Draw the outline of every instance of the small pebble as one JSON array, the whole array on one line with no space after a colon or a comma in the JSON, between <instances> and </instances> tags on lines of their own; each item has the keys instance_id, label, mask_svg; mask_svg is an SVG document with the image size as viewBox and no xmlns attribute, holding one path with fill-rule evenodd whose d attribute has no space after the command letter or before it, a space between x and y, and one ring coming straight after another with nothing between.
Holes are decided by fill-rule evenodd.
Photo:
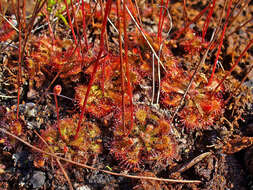
<instances>
[{"instance_id":1,"label":"small pebble","mask_svg":"<svg viewBox=\"0 0 253 190\"><path fill-rule=\"evenodd\" d=\"M33 188L38 188L42 186L43 185L44 185L46 178L45 173L40 171L34 171L34 172L30 180L30 182Z\"/></svg>"},{"instance_id":2,"label":"small pebble","mask_svg":"<svg viewBox=\"0 0 253 190\"><path fill-rule=\"evenodd\" d=\"M86 185L82 185L84 186L80 186L75 189L77 190L92 190Z\"/></svg>"},{"instance_id":3,"label":"small pebble","mask_svg":"<svg viewBox=\"0 0 253 190\"><path fill-rule=\"evenodd\" d=\"M29 117L36 117L37 113L37 111L34 103L26 103L26 105L25 114Z\"/></svg>"}]
</instances>

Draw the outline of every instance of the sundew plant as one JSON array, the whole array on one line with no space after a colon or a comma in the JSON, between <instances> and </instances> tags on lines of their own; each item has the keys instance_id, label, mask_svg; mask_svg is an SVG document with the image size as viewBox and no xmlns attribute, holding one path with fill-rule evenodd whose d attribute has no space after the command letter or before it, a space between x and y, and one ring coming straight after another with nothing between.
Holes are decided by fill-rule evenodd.
<instances>
[{"instance_id":1,"label":"sundew plant","mask_svg":"<svg viewBox=\"0 0 253 190\"><path fill-rule=\"evenodd\" d=\"M243 122L247 123L252 115L252 98L250 82L252 78L252 45L253 41L252 24L252 4L249 0L174 1L102 0L0 0L0 42L1 54L0 94L1 104L0 109L1 145L14 153L17 147L29 145L33 147L29 152L32 156L33 166L49 172L49 165L60 169L70 188L76 180L68 175L73 165L80 164L88 169L108 172L112 175L120 175L142 179L135 188L145 189L160 188L176 188L176 184L148 183L143 179L167 180L155 177L163 171L168 172L163 178L174 178L179 183L191 183L200 188L201 179L191 179L199 175L184 175L194 181L184 181L183 169L178 169L181 165L189 162L194 155L206 152L232 154L252 145L253 141L243 135L241 126ZM218 137L205 147L196 139L202 139L207 131L214 132ZM28 101L33 111L27 111ZM201 160L192 163L189 168Z\"/></svg>"}]
</instances>

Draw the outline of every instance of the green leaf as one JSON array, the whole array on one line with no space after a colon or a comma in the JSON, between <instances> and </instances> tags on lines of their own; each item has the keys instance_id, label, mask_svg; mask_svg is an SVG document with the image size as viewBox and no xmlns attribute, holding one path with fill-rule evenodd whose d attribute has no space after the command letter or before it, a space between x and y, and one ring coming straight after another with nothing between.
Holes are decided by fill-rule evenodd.
<instances>
[{"instance_id":1,"label":"green leaf","mask_svg":"<svg viewBox=\"0 0 253 190\"><path fill-rule=\"evenodd\" d=\"M66 26L70 28L70 27L65 17L61 14L57 14L56 16L60 18L64 23Z\"/></svg>"}]
</instances>

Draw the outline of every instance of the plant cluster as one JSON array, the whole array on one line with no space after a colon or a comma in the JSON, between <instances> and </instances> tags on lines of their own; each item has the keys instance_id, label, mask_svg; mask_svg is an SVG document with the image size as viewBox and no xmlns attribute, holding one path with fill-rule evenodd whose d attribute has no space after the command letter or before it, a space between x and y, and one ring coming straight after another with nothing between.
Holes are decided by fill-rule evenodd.
<instances>
[{"instance_id":1,"label":"plant cluster","mask_svg":"<svg viewBox=\"0 0 253 190\"><path fill-rule=\"evenodd\" d=\"M80 52L80 48L75 48L71 40L69 39L57 39L53 40L48 36L42 36L40 37L34 37L33 43L31 45L31 50L28 55L26 60L26 64L30 77L34 79L34 76L40 72L44 73L47 76L51 76L55 73L59 73L60 78L72 78L80 73L82 67L82 63L89 63L89 59L87 55L83 58L81 57Z\"/></svg>"},{"instance_id":2,"label":"plant cluster","mask_svg":"<svg viewBox=\"0 0 253 190\"><path fill-rule=\"evenodd\" d=\"M193 81L187 94L185 100L183 108L179 111L179 115L183 124L189 129L193 129L204 128L213 124L215 120L223 111L222 87L219 87L219 92L213 93L214 89L219 83L218 79L213 80L211 85L207 85L208 82L205 75L197 74L194 81ZM162 102L165 106L169 108L173 108L177 107L180 103L183 96L193 75L184 71L178 69L179 73L174 76L167 75L161 83L161 88L163 96L162 98Z\"/></svg>"},{"instance_id":3,"label":"plant cluster","mask_svg":"<svg viewBox=\"0 0 253 190\"><path fill-rule=\"evenodd\" d=\"M111 153L115 155L117 159L121 160L120 165L125 167L129 169L138 169L142 164L146 163L159 164L163 164L167 165L173 162L173 158L174 159L178 158L178 150L176 142L174 137L171 131L171 127L168 121L160 115L154 111L148 106L136 106L135 108L133 128L127 136L125 131L129 129L130 122L126 123L125 130L120 118L121 114L118 114L115 119L114 139L111 147ZM126 121L130 120L130 110L126 110L125 117Z\"/></svg>"},{"instance_id":4,"label":"plant cluster","mask_svg":"<svg viewBox=\"0 0 253 190\"><path fill-rule=\"evenodd\" d=\"M4 107L0 107L0 124L17 136L22 136L24 124L19 115L19 106L21 99L23 81L28 79L29 89L34 87L33 81L37 81L36 90L47 95L53 94L57 119L53 125L47 125L45 130L41 130L40 142L34 144L44 151L65 157L77 162L86 163L106 151L110 152L123 168L134 171L141 170L143 175L155 175L145 171L146 166L160 166L164 167L175 164L175 160L180 160L180 146L174 129L179 130L186 128L187 132L204 130L216 124L223 115L227 101L223 99L225 94L231 93L224 82L251 46L253 41L249 42L227 73L220 71L216 68L227 28L232 21L230 12L233 0L222 6L227 10L223 25L221 15L219 29L210 41L206 40L207 30L214 10L215 0L211 1L207 7L190 20L186 17L184 27L176 27L177 31L172 34L173 22L169 10L169 1L159 1L159 6L144 5L138 1L141 11L132 1L114 2L110 0L104 2L88 1L54 1L38 0L35 4L33 15L26 26L25 10L15 12L19 31L18 63L15 67L17 74L17 112L7 112ZM11 39L16 32L8 22L1 19L0 42L4 42ZM60 109L64 104L58 105L58 96L65 97L60 93L63 88L63 94L68 94L74 103L70 114L60 113ZM41 35L35 33L32 29L38 21L37 17L44 21L48 29ZM193 26L207 10L208 12L206 20L202 20L202 37ZM35 160L35 166L42 166L50 157L41 153ZM109 147L104 146L104 135L109 131L113 133L108 137L111 142ZM153 184L144 180L140 182L144 189ZM59 83L63 86L56 85L53 93L48 93L52 85ZM179 118L179 125L175 125L174 117ZM207 52L217 50L216 56ZM59 21L52 21L50 17L57 17ZM0 139L1 143L6 143L6 139ZM54 102L47 96L48 103ZM157 27L153 27L152 23L157 23ZM178 10L172 10L173 14ZM155 186L160 187L158 182Z\"/></svg>"},{"instance_id":5,"label":"plant cluster","mask_svg":"<svg viewBox=\"0 0 253 190\"><path fill-rule=\"evenodd\" d=\"M86 121L82 123L82 131L80 131L78 138L74 138L76 128L77 128L78 117L79 116L75 115L70 118L64 118L58 121L60 122L49 127L46 130L42 131L41 136L42 138L38 144L38 147L47 152L63 155L71 160L76 161L82 163L86 163L92 158L96 158L103 150L102 146L101 131L96 122ZM45 159L50 158L45 155L37 158L35 163L43 163Z\"/></svg>"},{"instance_id":6,"label":"plant cluster","mask_svg":"<svg viewBox=\"0 0 253 190\"><path fill-rule=\"evenodd\" d=\"M25 134L24 129L25 122L20 118L18 119L17 120L15 111L9 110L7 110L4 106L0 106L0 125L6 129L10 130L9 131L17 136L25 138ZM16 145L17 141L16 139L3 135L1 135L0 138L0 143L5 145L10 148L10 147L14 147Z\"/></svg>"}]
</instances>

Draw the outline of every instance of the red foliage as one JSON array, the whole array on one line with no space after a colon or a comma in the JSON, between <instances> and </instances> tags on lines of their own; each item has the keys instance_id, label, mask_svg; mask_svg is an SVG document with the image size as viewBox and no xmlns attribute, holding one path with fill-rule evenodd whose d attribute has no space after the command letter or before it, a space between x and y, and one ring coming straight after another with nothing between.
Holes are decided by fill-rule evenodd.
<instances>
[{"instance_id":1,"label":"red foliage","mask_svg":"<svg viewBox=\"0 0 253 190\"><path fill-rule=\"evenodd\" d=\"M16 116L15 111L7 110L4 106L0 106L0 123L1 127L5 128L13 134L17 136L21 137L24 139L26 139L26 135L24 132L25 123L23 119L19 118L20 119L16 119ZM15 146L18 141L14 138L0 135L0 144L3 144L9 147L11 147Z\"/></svg>"},{"instance_id":2,"label":"red foliage","mask_svg":"<svg viewBox=\"0 0 253 190\"><path fill-rule=\"evenodd\" d=\"M207 47L208 43L204 41L201 37L197 36L195 32L193 30L189 29L185 34L185 36L181 42L180 43L181 46L183 46L184 50L188 53L192 55L196 55L196 53L199 53L202 49Z\"/></svg>"},{"instance_id":3,"label":"red foliage","mask_svg":"<svg viewBox=\"0 0 253 190\"><path fill-rule=\"evenodd\" d=\"M108 114L113 111L113 107L114 107L111 101L108 97L104 97L102 91L102 89L97 85L93 85L91 89L89 97L87 102L86 111L94 116L98 118L100 118ZM85 95L87 90L87 86L83 85L80 85L75 88L76 93L75 98L79 103L80 108L82 108L84 100Z\"/></svg>"},{"instance_id":4,"label":"red foliage","mask_svg":"<svg viewBox=\"0 0 253 190\"><path fill-rule=\"evenodd\" d=\"M102 143L101 145L102 140L100 138L101 132L97 124L93 122L86 121L82 123L83 130L79 134L78 138L74 140L75 131L77 127L78 115L73 115L72 118L64 118L59 121L59 123L51 126L48 126L46 130L41 131L41 135L46 143L41 140L38 142L38 146L43 150L47 152L52 152L58 154L63 154L74 161L77 161L81 163L86 163L89 157L100 154L102 151ZM35 163L39 163L45 160L51 158L43 154L43 157L37 157ZM59 126L59 130L57 129ZM61 133L61 135L58 134Z\"/></svg>"},{"instance_id":5,"label":"red foliage","mask_svg":"<svg viewBox=\"0 0 253 190\"><path fill-rule=\"evenodd\" d=\"M121 160L120 165L122 166L121 167L133 170L138 170L141 164L141 151L142 147L140 145L139 139L135 138L127 137L117 137L120 139L115 138L112 144L111 150L110 150L113 155L114 153L114 155L117 160Z\"/></svg>"},{"instance_id":6,"label":"red foliage","mask_svg":"<svg viewBox=\"0 0 253 190\"><path fill-rule=\"evenodd\" d=\"M111 153L117 158L115 159L121 160L122 167L129 169L136 170L143 163L150 161L157 164L167 164L172 162L172 160L178 157L178 150L176 141L171 133L171 129L169 123L162 116L157 113L153 111L147 106L139 106L135 108L133 129L130 131L129 135L125 135L126 133L124 130L122 123L120 119L121 114L116 115L114 134L114 139L111 148ZM130 109L126 109L125 113L125 117L127 129L129 129L130 121Z\"/></svg>"},{"instance_id":7,"label":"red foliage","mask_svg":"<svg viewBox=\"0 0 253 190\"><path fill-rule=\"evenodd\" d=\"M43 36L39 38L36 38L32 44L32 50L29 55L27 59L27 68L28 66L30 76L35 76L35 74L41 71L50 75L52 74L52 71L61 73L60 76L62 78L67 78L79 74L82 70L82 62L89 64L91 60L86 53L83 58L79 53L80 48L74 48L71 40L64 39L64 40L57 39L53 41L47 36Z\"/></svg>"},{"instance_id":8,"label":"red foliage","mask_svg":"<svg viewBox=\"0 0 253 190\"><path fill-rule=\"evenodd\" d=\"M216 118L222 113L223 109L222 97L217 94L221 92L213 94L213 90L219 83L218 79L213 80L209 86L206 87L207 81L204 75L197 74L194 79L186 96L185 97L185 103L182 109L179 113L180 118L182 123L186 128L191 129L204 129L208 126L213 124ZM162 96L161 100L164 105L168 108L173 109L179 105L188 86L192 75L183 71L183 70L177 67L177 73L173 76L167 74L161 83L161 88ZM221 91L223 90L221 85L218 90Z\"/></svg>"},{"instance_id":9,"label":"red foliage","mask_svg":"<svg viewBox=\"0 0 253 190\"><path fill-rule=\"evenodd\" d=\"M16 32L12 27L7 21L2 21L0 29L0 42L2 42L6 41L10 39L12 39L12 38L16 33Z\"/></svg>"}]
</instances>

